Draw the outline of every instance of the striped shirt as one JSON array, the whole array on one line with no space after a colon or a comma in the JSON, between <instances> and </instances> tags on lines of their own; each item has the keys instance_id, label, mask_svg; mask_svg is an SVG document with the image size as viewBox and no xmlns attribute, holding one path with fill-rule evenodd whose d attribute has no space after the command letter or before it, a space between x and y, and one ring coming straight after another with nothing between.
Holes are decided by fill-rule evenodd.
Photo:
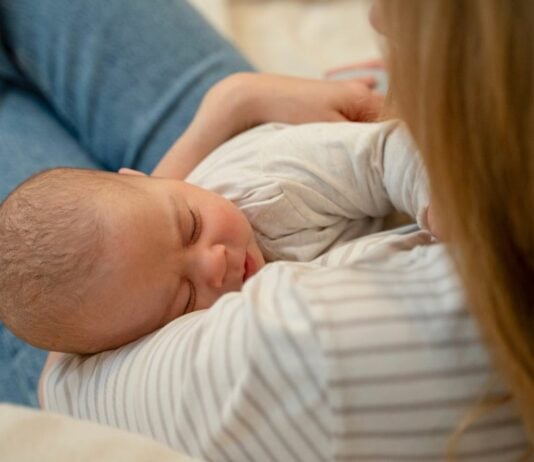
<instances>
[{"instance_id":1,"label":"striped shirt","mask_svg":"<svg viewBox=\"0 0 534 462\"><path fill-rule=\"evenodd\" d=\"M491 396L501 396L506 390L497 378L474 321L465 306L462 290L444 246L435 242L429 233L414 226L328 244L327 249L311 262L273 262L246 282L241 292L225 294L211 309L181 317L158 331L117 350L92 356L66 356L45 376L44 408L149 435L172 447L209 461L442 461L448 438L486 388ZM464 432L458 451L459 460L515 461L528 444L517 414L509 404L481 418ZM325 176L322 167L306 180L332 178L337 187L313 187L337 203L351 196L360 165L352 156L352 174L346 172L347 164L328 166L338 169L335 175ZM383 189L395 184L410 188L411 182L388 181L387 145L395 130L380 140L380 163L375 167L381 174ZM402 193L395 200L416 215L419 194ZM284 233L278 228L279 239L290 248L301 242L307 250L314 241L304 230L302 239L283 240ZM349 205L345 211L358 216L365 204ZM266 230L264 243L277 243ZM370 195L378 206L383 193ZM285 247L273 245L273 253ZM366 159L376 157L374 150Z\"/></svg>"}]
</instances>

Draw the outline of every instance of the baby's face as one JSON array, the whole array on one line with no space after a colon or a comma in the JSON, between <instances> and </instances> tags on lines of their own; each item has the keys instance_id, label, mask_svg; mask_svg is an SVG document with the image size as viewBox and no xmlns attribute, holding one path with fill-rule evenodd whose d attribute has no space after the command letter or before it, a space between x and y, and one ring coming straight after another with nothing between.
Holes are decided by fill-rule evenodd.
<instances>
[{"instance_id":1,"label":"baby's face","mask_svg":"<svg viewBox=\"0 0 534 462\"><path fill-rule=\"evenodd\" d=\"M114 348L147 334L184 314L208 308L222 295L231 291L239 291L246 279L256 273L265 263L248 220L234 204L219 195L181 181L140 176L130 176L125 179L138 189L142 194L133 193L131 197L118 197L102 206L105 224L105 250L103 274L92 284L89 311L94 314L89 322L95 325L91 331L98 350Z\"/></svg>"}]
</instances>

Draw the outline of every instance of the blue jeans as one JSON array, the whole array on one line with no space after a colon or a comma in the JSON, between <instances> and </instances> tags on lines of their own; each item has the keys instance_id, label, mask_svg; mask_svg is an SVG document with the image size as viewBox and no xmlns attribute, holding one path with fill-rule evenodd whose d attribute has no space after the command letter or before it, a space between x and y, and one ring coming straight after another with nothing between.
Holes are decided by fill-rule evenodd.
<instances>
[{"instance_id":1,"label":"blue jeans","mask_svg":"<svg viewBox=\"0 0 534 462\"><path fill-rule=\"evenodd\" d=\"M190 122L203 95L217 81L235 72L253 70L231 44L221 38L185 0L0 0L0 199L4 198L16 185L38 171L60 166L115 170L123 166L149 172ZM34 348L17 339L0 322L0 400L36 406L35 389L46 352Z\"/></svg>"}]
</instances>

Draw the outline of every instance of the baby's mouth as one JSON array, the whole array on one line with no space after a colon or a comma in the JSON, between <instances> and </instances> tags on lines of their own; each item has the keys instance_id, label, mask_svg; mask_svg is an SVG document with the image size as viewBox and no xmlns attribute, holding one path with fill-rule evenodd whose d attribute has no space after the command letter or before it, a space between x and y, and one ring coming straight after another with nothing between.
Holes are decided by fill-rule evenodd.
<instances>
[{"instance_id":1,"label":"baby's mouth","mask_svg":"<svg viewBox=\"0 0 534 462\"><path fill-rule=\"evenodd\" d=\"M244 282L253 275L257 272L257 265L251 255L247 252L245 258L244 264L243 281Z\"/></svg>"}]
</instances>

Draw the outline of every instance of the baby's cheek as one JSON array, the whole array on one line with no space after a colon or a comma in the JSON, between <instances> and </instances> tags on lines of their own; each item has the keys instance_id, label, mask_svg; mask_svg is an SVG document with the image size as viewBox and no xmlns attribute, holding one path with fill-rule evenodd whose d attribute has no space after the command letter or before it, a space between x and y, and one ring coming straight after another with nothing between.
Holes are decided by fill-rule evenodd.
<instances>
[{"instance_id":1,"label":"baby's cheek","mask_svg":"<svg viewBox=\"0 0 534 462\"><path fill-rule=\"evenodd\" d=\"M221 218L224 227L226 232L234 239L243 239L248 237L252 233L252 229L246 217L238 208L233 209L225 210Z\"/></svg>"}]
</instances>

